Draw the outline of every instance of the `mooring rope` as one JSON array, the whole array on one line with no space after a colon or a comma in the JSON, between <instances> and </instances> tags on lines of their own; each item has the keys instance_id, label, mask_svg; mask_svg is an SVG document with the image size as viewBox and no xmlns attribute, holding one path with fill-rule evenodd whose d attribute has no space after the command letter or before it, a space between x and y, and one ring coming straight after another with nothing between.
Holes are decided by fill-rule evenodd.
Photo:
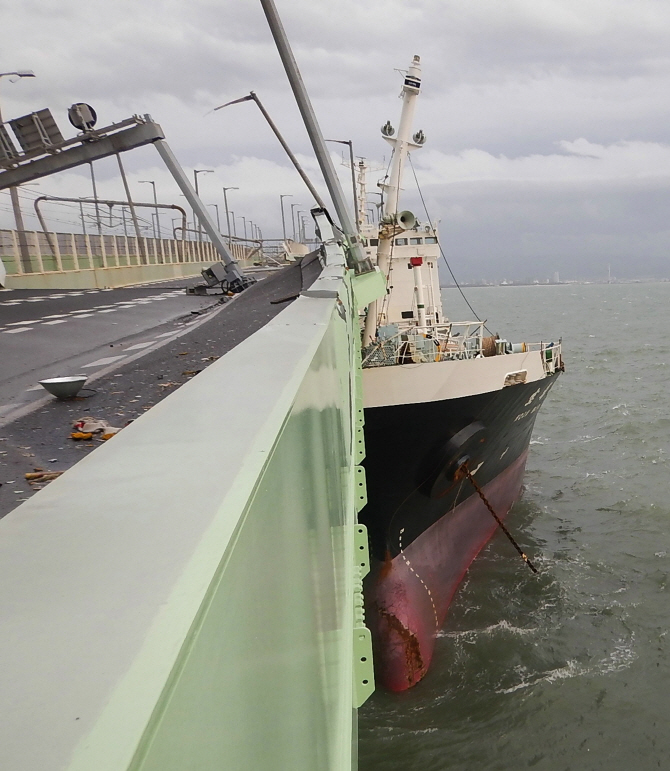
<instances>
[{"instance_id":1,"label":"mooring rope","mask_svg":"<svg viewBox=\"0 0 670 771\"><path fill-rule=\"evenodd\" d=\"M467 460L459 468L457 474L461 474L468 478L488 510L494 518L510 542L531 570L537 575L538 571L530 560L517 543L502 521L495 512L467 466Z\"/></svg>"}]
</instances>

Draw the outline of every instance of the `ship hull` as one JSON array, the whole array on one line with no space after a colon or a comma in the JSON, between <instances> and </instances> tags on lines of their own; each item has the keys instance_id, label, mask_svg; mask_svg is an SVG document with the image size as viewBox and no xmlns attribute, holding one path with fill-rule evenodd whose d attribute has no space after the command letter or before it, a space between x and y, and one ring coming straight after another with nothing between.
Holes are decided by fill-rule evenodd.
<instances>
[{"instance_id":1,"label":"ship hull","mask_svg":"<svg viewBox=\"0 0 670 771\"><path fill-rule=\"evenodd\" d=\"M558 373L531 382L458 398L374 407L366 410L366 471L369 501L359 517L370 533L373 566L365 584L366 617L373 635L377 681L392 691L402 691L412 686L426 674L432 658L436 632L441 628L453 597L470 564L498 527L492 516L468 479L456 473L464 461L498 516L503 520L520 494L530 439L536 415Z\"/></svg>"}]
</instances>

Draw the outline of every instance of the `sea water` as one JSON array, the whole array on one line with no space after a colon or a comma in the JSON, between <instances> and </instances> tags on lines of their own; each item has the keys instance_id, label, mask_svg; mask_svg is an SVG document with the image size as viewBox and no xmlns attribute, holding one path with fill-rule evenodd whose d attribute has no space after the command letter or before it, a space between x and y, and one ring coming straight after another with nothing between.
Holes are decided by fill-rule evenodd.
<instances>
[{"instance_id":1,"label":"sea water","mask_svg":"<svg viewBox=\"0 0 670 771\"><path fill-rule=\"evenodd\" d=\"M532 440L523 496L510 513L507 525L540 571L534 576L499 532L475 561L456 596L438 639L430 673L414 689L399 695L377 691L360 711L360 771L402 771L525 769L556 771L670 769L670 283L476 288L467 291L468 300L494 333L515 342L562 339L566 368L539 412ZM445 310L454 321L471 317L454 290L444 290Z\"/></svg>"}]
</instances>

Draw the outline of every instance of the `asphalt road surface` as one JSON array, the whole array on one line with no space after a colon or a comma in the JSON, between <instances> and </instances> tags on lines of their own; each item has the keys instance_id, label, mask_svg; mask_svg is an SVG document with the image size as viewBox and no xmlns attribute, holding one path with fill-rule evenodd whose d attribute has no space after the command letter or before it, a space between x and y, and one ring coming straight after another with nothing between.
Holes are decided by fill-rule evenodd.
<instances>
[{"instance_id":1,"label":"asphalt road surface","mask_svg":"<svg viewBox=\"0 0 670 771\"><path fill-rule=\"evenodd\" d=\"M68 290L54 291L17 290L0 292L0 420L18 408L45 395L38 381L45 378L81 374L90 375L152 345L162 338L176 333L194 315L215 304L219 298L186 295L186 285L197 283L198 279L181 280L129 288L72 291Z\"/></svg>"},{"instance_id":2,"label":"asphalt road surface","mask_svg":"<svg viewBox=\"0 0 670 771\"><path fill-rule=\"evenodd\" d=\"M319 260L306 260L301 265L295 264L272 273L225 304L212 305L215 298L168 297L171 289L163 285L137 290L123 290L84 296L94 299L89 307L105 305L114 308L133 297L167 297L160 301L154 300L143 308L133 307L100 317L113 317L130 337L121 338L112 347L91 349L86 355L92 366L81 371L98 373L92 384L93 392L82 398L60 401L40 391L36 400L5 416L0 416L0 518L41 489L42 484L26 481L25 474L40 469L47 471L65 471L103 442L96 437L89 441L74 441L71 437L73 421L87 417L107 420L113 426L122 428L145 413L277 315L317 277L320 271ZM28 313L15 321L32 320L32 330L0 337L29 339L52 313ZM65 324L46 326L62 330L71 329L70 337L94 316L82 320L72 319ZM231 409L228 404L204 404L202 410ZM147 317L140 331L129 325L142 323L131 314L139 309L139 316ZM197 316L191 313L195 308L191 301L200 308L204 303L212 306ZM132 350L144 336L150 345ZM118 356L124 357L102 365L99 360ZM156 312L155 322L163 325L151 328L149 318ZM165 321L173 312L177 320ZM42 303L31 303L29 307L42 307ZM7 319L3 329L14 321ZM36 376L26 374L27 380Z\"/></svg>"}]
</instances>

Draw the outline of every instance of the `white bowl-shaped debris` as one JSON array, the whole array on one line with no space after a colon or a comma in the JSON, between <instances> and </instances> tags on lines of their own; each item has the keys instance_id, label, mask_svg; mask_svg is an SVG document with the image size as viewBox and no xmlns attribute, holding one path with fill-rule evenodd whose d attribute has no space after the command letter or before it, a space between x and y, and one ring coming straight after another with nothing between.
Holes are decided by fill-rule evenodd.
<instances>
[{"instance_id":1,"label":"white bowl-shaped debris","mask_svg":"<svg viewBox=\"0 0 670 771\"><path fill-rule=\"evenodd\" d=\"M83 386L87 379L87 375L74 375L76 376L50 378L39 381L39 384L50 393L59 399L69 399L75 397Z\"/></svg>"}]
</instances>

